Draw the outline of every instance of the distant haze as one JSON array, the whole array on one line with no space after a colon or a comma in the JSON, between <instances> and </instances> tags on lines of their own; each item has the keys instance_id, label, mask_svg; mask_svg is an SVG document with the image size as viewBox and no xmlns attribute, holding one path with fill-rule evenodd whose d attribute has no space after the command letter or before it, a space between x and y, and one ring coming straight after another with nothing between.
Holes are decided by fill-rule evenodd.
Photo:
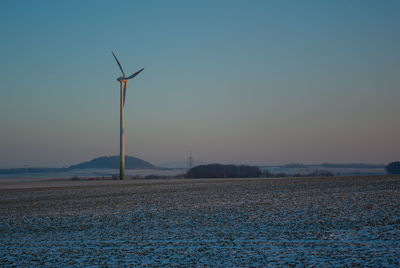
<instances>
[{"instance_id":1,"label":"distant haze","mask_svg":"<svg viewBox=\"0 0 400 268\"><path fill-rule=\"evenodd\" d=\"M132 73L143 67L144 71L128 85L125 115L126 153L153 163L166 163L186 160L191 150L195 160L208 163L281 164L290 162L311 163L348 163L352 162L385 163L400 159L400 26L400 1L370 1L366 0L344 1L254 1L0 1L0 167L45 166L66 166L103 155L117 155L119 151L119 83L115 80L120 74L110 52L114 50L127 72Z\"/></svg>"}]
</instances>

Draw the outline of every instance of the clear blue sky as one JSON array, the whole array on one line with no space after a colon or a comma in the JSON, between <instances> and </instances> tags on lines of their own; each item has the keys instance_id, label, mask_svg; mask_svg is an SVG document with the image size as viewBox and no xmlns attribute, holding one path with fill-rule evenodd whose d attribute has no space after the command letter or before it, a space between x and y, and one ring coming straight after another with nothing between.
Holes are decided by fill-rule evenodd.
<instances>
[{"instance_id":1,"label":"clear blue sky","mask_svg":"<svg viewBox=\"0 0 400 268\"><path fill-rule=\"evenodd\" d=\"M184 160L191 150L195 159L210 162L259 164L345 162L385 163L400 159L400 1L284 1L63 1L0 1L0 167L33 166L64 166L103 155L117 155L119 148L119 85L116 79L120 74L110 52L115 51L127 73L132 73L144 66L145 71L128 84L126 114L126 153L156 163Z\"/></svg>"}]
</instances>

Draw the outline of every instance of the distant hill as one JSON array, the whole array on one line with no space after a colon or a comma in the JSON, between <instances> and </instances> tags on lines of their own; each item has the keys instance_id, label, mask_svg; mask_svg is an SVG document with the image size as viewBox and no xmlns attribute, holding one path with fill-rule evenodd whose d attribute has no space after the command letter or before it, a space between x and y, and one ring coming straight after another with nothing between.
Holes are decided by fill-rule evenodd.
<instances>
[{"instance_id":1,"label":"distant hill","mask_svg":"<svg viewBox=\"0 0 400 268\"><path fill-rule=\"evenodd\" d=\"M79 169L119 169L119 156L103 156L84 162L65 168L55 168L39 167L0 169L0 175L9 174L14 174L37 173L46 173L65 172L70 170ZM155 166L150 163L138 158L130 156L125 156L125 165L126 169L163 169L167 170L168 168L159 167Z\"/></svg>"},{"instance_id":2,"label":"distant hill","mask_svg":"<svg viewBox=\"0 0 400 268\"><path fill-rule=\"evenodd\" d=\"M308 168L308 166L304 164L298 163L291 163L284 165L281 167L288 168Z\"/></svg>"},{"instance_id":3,"label":"distant hill","mask_svg":"<svg viewBox=\"0 0 400 268\"><path fill-rule=\"evenodd\" d=\"M68 167L69 170L74 169L85 169L92 168L103 169L101 168L108 169L119 169L120 163L119 156L104 156L100 157ZM148 162L138 158L130 156L125 156L125 165L126 169L157 169L157 167Z\"/></svg>"}]
</instances>

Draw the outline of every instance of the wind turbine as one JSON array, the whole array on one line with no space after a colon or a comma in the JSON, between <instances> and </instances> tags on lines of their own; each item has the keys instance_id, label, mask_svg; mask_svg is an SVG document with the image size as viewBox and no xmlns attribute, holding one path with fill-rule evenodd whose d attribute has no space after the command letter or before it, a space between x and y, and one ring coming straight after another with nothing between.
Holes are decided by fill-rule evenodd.
<instances>
[{"instance_id":1,"label":"wind turbine","mask_svg":"<svg viewBox=\"0 0 400 268\"><path fill-rule=\"evenodd\" d=\"M124 142L125 144L124 135L124 108L125 104L126 88L128 81L136 76L145 69L143 68L131 75L132 76L126 77L126 76L120 63L117 58L113 52L111 52L117 63L122 73L122 76L116 79L120 82L120 178L121 180L125 179L125 155Z\"/></svg>"}]
</instances>

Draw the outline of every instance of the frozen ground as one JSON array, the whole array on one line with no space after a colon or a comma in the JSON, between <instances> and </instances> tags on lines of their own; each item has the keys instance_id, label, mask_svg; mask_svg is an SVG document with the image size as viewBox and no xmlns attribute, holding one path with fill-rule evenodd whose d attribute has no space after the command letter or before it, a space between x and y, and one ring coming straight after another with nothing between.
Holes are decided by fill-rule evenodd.
<instances>
[{"instance_id":1,"label":"frozen ground","mask_svg":"<svg viewBox=\"0 0 400 268\"><path fill-rule=\"evenodd\" d=\"M338 266L390 266L395 267L400 265L400 177L381 176L377 177L360 177L279 179L193 180L105 182L98 181L77 183L62 187L26 189L0 189L0 266L16 265L21 266L32 265L61 266L82 265L199 266L289 266L293 265Z\"/></svg>"}]
</instances>

